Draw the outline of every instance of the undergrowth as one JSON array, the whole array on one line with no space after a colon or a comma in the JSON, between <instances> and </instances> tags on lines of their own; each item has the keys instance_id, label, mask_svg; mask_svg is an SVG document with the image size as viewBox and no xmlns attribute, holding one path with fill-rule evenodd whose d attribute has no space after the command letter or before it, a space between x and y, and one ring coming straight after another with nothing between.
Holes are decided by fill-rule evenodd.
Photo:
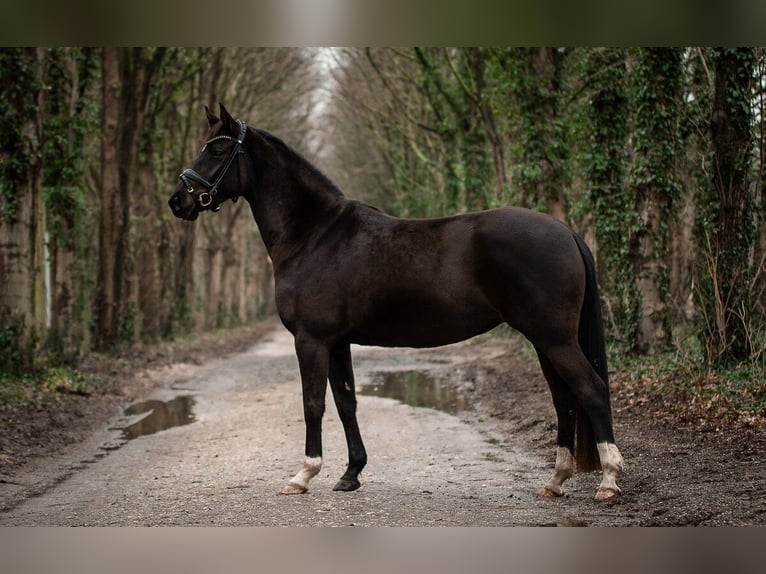
<instances>
[{"instance_id":1,"label":"undergrowth","mask_svg":"<svg viewBox=\"0 0 766 574\"><path fill-rule=\"evenodd\" d=\"M90 395L94 382L92 378L71 367L50 366L38 368L28 372L16 373L0 372L0 406L11 407L22 405L43 405L55 400L57 396L64 394L70 394L86 396Z\"/></svg>"},{"instance_id":2,"label":"undergrowth","mask_svg":"<svg viewBox=\"0 0 766 574\"><path fill-rule=\"evenodd\" d=\"M247 348L274 325L274 321L266 320L253 325L201 333L190 333L153 344L121 345L107 353L87 352L74 363L63 360L54 354L46 355L41 352L33 366L22 365L20 361L0 365L0 410L49 405L64 395L78 395L86 397L97 394L97 387L107 379L127 378L142 368L158 366L178 361L198 364L209 359Z\"/></svg>"},{"instance_id":3,"label":"undergrowth","mask_svg":"<svg viewBox=\"0 0 766 574\"><path fill-rule=\"evenodd\" d=\"M741 427L766 430L766 367L760 362L756 361L740 363L731 367L709 365L705 360L699 344L693 339L675 350L651 356L639 356L616 353L610 353L613 386L622 396L628 408L633 405L651 403L657 406L655 413L659 416L670 416L682 423L688 423L705 430L720 430L725 427Z\"/></svg>"}]
</instances>

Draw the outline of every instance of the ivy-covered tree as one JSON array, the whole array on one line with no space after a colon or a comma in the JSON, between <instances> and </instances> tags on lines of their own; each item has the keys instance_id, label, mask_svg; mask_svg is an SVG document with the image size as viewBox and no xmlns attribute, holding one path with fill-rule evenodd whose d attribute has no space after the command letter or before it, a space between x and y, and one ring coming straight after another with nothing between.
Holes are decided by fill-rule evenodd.
<instances>
[{"instance_id":1,"label":"ivy-covered tree","mask_svg":"<svg viewBox=\"0 0 766 574\"><path fill-rule=\"evenodd\" d=\"M675 48L641 48L635 54L632 78L634 128L633 135L634 161L630 176L631 187L635 196L635 209L636 219L630 233L630 251L638 297L638 328L636 334L635 347L642 352L654 353L667 348L671 340L669 301L670 296L668 271L669 261L668 253L670 224L674 217L680 192L675 171L676 153L679 146L679 124L683 79L683 50Z\"/></svg>"},{"instance_id":2,"label":"ivy-covered tree","mask_svg":"<svg viewBox=\"0 0 766 574\"><path fill-rule=\"evenodd\" d=\"M561 109L562 81L565 53L562 49L550 47L536 48L513 48L508 51L505 60L506 71L510 78L510 96L514 103L514 111L517 115L513 146L515 179L514 187L520 194L520 203L526 207L545 211L563 221L567 221L568 205L566 192L570 182L568 166L569 148L567 141L567 125Z\"/></svg>"},{"instance_id":3,"label":"ivy-covered tree","mask_svg":"<svg viewBox=\"0 0 766 574\"><path fill-rule=\"evenodd\" d=\"M588 202L593 215L593 223L597 247L597 256L600 281L606 304L604 308L611 330L611 336L625 347L631 347L636 338L637 295L635 282L630 262L628 241L634 207L633 196L627 183L628 141L630 123L627 78L627 50L602 48L590 51L586 58L584 73L590 85L586 87L591 96L587 100L585 129L586 137L583 153L588 190Z\"/></svg>"},{"instance_id":4,"label":"ivy-covered tree","mask_svg":"<svg viewBox=\"0 0 766 574\"><path fill-rule=\"evenodd\" d=\"M495 179L496 173L490 160L487 130L493 128L493 116L486 103L484 70L485 66L485 53L478 49L431 49L415 48L416 60L421 64L424 90L430 110L433 114L432 122L436 126L442 142L442 162L449 176L443 180L445 203L442 212L453 213L461 211L482 209L495 205Z\"/></svg>"},{"instance_id":5,"label":"ivy-covered tree","mask_svg":"<svg viewBox=\"0 0 766 574\"><path fill-rule=\"evenodd\" d=\"M755 213L754 196L750 184L752 175L751 156L753 141L753 75L756 55L752 48L720 48L712 51L714 78L714 93L710 122L713 149L712 160L712 182L704 194L699 215L698 239L703 257L700 306L705 318L704 331L705 347L710 363L730 366L748 359L753 351L753 304L751 300L754 272L753 250L755 237Z\"/></svg>"},{"instance_id":6,"label":"ivy-covered tree","mask_svg":"<svg viewBox=\"0 0 766 574\"><path fill-rule=\"evenodd\" d=\"M8 48L0 50L0 337L4 349L0 356L0 368L10 371L31 365L35 343L44 333L47 321L45 269L45 241L46 223L42 187L42 110L44 99L42 80L45 74L44 48Z\"/></svg>"},{"instance_id":7,"label":"ivy-covered tree","mask_svg":"<svg viewBox=\"0 0 766 574\"><path fill-rule=\"evenodd\" d=\"M48 348L63 359L72 360L88 347L89 337L90 306L95 268L93 261L96 245L91 231L96 218L95 199L87 183L89 175L87 171L97 150L97 142L91 135L98 132L98 83L100 70L98 49L88 48L54 48L47 52L44 166L44 191L48 228L48 251L50 263L50 325L47 337Z\"/></svg>"}]
</instances>

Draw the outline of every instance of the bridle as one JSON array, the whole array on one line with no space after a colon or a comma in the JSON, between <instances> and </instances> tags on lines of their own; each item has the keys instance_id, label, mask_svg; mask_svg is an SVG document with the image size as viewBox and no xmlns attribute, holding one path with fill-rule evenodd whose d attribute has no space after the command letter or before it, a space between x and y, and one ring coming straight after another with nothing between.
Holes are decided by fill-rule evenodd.
<instances>
[{"instance_id":1,"label":"bridle","mask_svg":"<svg viewBox=\"0 0 766 574\"><path fill-rule=\"evenodd\" d=\"M212 203L218 191L218 187L223 179L234 160L241 153L240 149L245 137L247 129L246 123L242 120L236 120L240 127L239 135L235 138L227 135L220 135L207 140L203 145L200 151L200 155L204 152L207 146L214 141L225 139L234 141L235 145L215 180L211 183L196 171L190 168L184 170L179 177L186 187L187 191L191 194L195 192L192 182L196 182L204 187L208 190L202 192L197 196L196 201L201 208L208 208ZM219 211L220 207L216 206L210 209L214 211ZM235 202L237 198L232 198Z\"/></svg>"}]
</instances>

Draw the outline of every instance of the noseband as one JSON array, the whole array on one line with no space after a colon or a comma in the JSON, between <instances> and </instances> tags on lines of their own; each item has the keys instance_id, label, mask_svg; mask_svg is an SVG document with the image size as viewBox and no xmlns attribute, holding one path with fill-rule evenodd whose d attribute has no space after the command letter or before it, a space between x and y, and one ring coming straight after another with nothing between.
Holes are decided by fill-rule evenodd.
<instances>
[{"instance_id":1,"label":"noseband","mask_svg":"<svg viewBox=\"0 0 766 574\"><path fill-rule=\"evenodd\" d=\"M187 191L191 194L195 191L192 182L196 182L208 189L199 194L196 200L201 208L208 208L213 202L213 200L218 191L218 187L225 176L234 159L240 153L240 149L245 137L247 129L246 123L242 120L237 120L240 130L237 138L226 135L220 135L212 138L204 143L200 151L200 155L204 152L206 147L211 143L218 140L227 139L235 142L235 145L215 180L211 183L196 171L190 168L184 170L179 177L186 187ZM212 211L218 211L219 207L213 207ZM236 197L232 199L236 201Z\"/></svg>"}]
</instances>

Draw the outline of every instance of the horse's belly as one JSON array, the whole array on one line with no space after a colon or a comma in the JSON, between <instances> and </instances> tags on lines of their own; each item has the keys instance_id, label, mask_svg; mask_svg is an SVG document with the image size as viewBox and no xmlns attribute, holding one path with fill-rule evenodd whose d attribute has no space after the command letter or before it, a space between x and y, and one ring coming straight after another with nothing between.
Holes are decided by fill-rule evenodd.
<instances>
[{"instance_id":1,"label":"horse's belly","mask_svg":"<svg viewBox=\"0 0 766 574\"><path fill-rule=\"evenodd\" d=\"M351 342L366 345L397 347L432 347L455 343L485 332L499 324L503 320L494 310L486 308L469 308L434 306L409 304L384 307L359 323L358 327L350 333Z\"/></svg>"}]
</instances>

